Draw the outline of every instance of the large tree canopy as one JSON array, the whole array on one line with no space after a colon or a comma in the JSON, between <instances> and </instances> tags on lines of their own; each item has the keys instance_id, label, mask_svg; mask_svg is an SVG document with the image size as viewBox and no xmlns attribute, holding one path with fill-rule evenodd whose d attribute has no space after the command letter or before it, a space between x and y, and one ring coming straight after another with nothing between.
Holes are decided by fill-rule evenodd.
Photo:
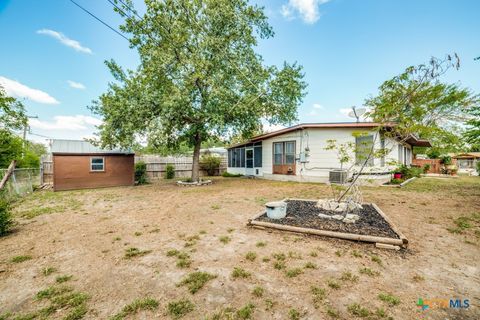
<instances>
[{"instance_id":1,"label":"large tree canopy","mask_svg":"<svg viewBox=\"0 0 480 320\"><path fill-rule=\"evenodd\" d=\"M254 51L259 37L263 39L273 37L273 32L261 7L249 5L246 0L145 0L146 12L142 17L134 11L131 1L124 1L115 9L126 19L121 29L131 35L131 47L137 49L140 57L140 66L134 71L125 71L112 60L107 65L117 81L110 84L109 89L92 105L92 110L103 117L104 122L100 127L100 139L103 146L131 146L139 136L146 136L151 145L175 145L185 142L194 147L194 154L192 179L197 181L200 144L211 137L240 135L247 136L258 130L264 118L272 124L286 124L296 119L296 110L303 97L306 85L302 80L303 76L300 65L284 63L282 67L264 65L261 56Z\"/></svg>"},{"instance_id":2,"label":"large tree canopy","mask_svg":"<svg viewBox=\"0 0 480 320\"><path fill-rule=\"evenodd\" d=\"M447 84L440 81L440 76L452 67L458 67L457 60L450 56L443 60L432 58L429 64L407 68L403 73L385 82L380 86L378 95L366 100L365 105L371 109L369 116L375 121L381 123L396 123L396 132L406 136L410 134L416 134L431 141L434 148L443 151L456 151L463 146L459 126L466 121L468 113L480 103L480 97L472 93L469 89L463 88L458 84Z\"/></svg>"}]
</instances>

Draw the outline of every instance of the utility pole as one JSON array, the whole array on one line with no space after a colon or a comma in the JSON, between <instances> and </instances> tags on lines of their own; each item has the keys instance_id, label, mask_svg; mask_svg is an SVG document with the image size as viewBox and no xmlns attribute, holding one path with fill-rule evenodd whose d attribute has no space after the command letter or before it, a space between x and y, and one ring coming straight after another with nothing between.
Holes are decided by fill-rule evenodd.
<instances>
[{"instance_id":1,"label":"utility pole","mask_svg":"<svg viewBox=\"0 0 480 320\"><path fill-rule=\"evenodd\" d=\"M26 124L25 122L23 133L22 148L22 159L23 159L25 155L26 141L26 135L28 128L29 130L28 120ZM27 119L38 119L38 116L27 116Z\"/></svg>"}]
</instances>

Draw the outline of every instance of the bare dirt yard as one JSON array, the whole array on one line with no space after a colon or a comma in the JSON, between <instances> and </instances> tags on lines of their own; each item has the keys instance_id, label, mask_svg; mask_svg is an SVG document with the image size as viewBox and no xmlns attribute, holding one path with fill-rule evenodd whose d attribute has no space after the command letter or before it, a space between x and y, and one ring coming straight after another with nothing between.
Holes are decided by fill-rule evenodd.
<instances>
[{"instance_id":1,"label":"bare dirt yard","mask_svg":"<svg viewBox=\"0 0 480 320\"><path fill-rule=\"evenodd\" d=\"M163 181L149 185L53 193L48 191L36 192L15 204L15 216L18 222L14 232L0 239L0 319L302 319L480 319L480 177L467 177L455 179L418 179L404 188L363 188L365 202L375 202L391 219L409 240L409 248L400 252L378 249L369 244L246 227L247 220L263 209L265 202L287 198L329 198L330 191L327 185L279 182L233 178L217 178L211 186L189 188L176 186L173 181ZM431 305L427 311L416 305L420 297L426 305L429 299L468 299L470 308L442 308Z\"/></svg>"}]
</instances>

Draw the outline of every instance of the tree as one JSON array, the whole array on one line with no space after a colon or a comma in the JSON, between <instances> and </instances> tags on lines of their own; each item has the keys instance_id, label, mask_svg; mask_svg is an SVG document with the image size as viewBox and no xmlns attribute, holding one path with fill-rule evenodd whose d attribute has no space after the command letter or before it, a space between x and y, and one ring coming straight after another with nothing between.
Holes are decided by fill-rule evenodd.
<instances>
[{"instance_id":1,"label":"tree","mask_svg":"<svg viewBox=\"0 0 480 320\"><path fill-rule=\"evenodd\" d=\"M27 117L25 113L25 109L22 103L16 99L12 97L8 97L5 92L2 86L0 84L0 130L5 130L20 129L24 127L27 123Z\"/></svg>"},{"instance_id":2,"label":"tree","mask_svg":"<svg viewBox=\"0 0 480 320\"><path fill-rule=\"evenodd\" d=\"M477 105L470 109L469 112L470 118L466 121L467 127L464 135L466 140L470 145L471 151L480 151L480 104Z\"/></svg>"},{"instance_id":3,"label":"tree","mask_svg":"<svg viewBox=\"0 0 480 320\"><path fill-rule=\"evenodd\" d=\"M254 51L259 38L264 39L272 37L273 32L261 7L248 5L247 0L167 0L163 1L145 0L146 12L142 17L133 8L132 1L123 1L115 10L126 20L120 29L131 35L130 42L131 47L137 49L140 57L140 64L136 70L125 71L114 61L105 62L117 82L109 84L108 91L90 106L93 112L102 116L104 122L99 128L100 144L104 147L111 146L127 147L133 145L138 136L146 136L150 144L176 146L185 141L193 150L192 180L198 181L200 148L202 143L212 137L250 135L260 127L262 118L273 124L286 124L296 119L296 108L303 98L306 85L303 81L302 68L298 65L284 63L282 67L262 65L262 57Z\"/></svg>"},{"instance_id":4,"label":"tree","mask_svg":"<svg viewBox=\"0 0 480 320\"><path fill-rule=\"evenodd\" d=\"M24 168L38 168L40 164L40 156L46 153L45 145L26 141L25 145L22 138L7 130L0 130L0 168L7 168L12 160L17 160L17 167Z\"/></svg>"},{"instance_id":5,"label":"tree","mask_svg":"<svg viewBox=\"0 0 480 320\"><path fill-rule=\"evenodd\" d=\"M469 90L461 87L457 84L445 84L440 81L440 77L452 68L460 68L460 58L455 54L448 55L443 59L431 58L429 63L409 67L402 73L385 82L380 86L378 95L367 99L364 104L371 110L365 115L380 124L375 131L375 138L367 158L362 164L358 173L349 186L340 196L338 201L342 200L350 190L355 190L356 181L364 169L367 161L379 151L386 154L387 150L375 150L375 141L381 131L386 135L396 139L404 139L413 134L428 139L434 139L440 134L447 136L452 127L465 120L467 112L479 104L480 98ZM394 130L383 130L389 126L393 126Z\"/></svg>"}]
</instances>

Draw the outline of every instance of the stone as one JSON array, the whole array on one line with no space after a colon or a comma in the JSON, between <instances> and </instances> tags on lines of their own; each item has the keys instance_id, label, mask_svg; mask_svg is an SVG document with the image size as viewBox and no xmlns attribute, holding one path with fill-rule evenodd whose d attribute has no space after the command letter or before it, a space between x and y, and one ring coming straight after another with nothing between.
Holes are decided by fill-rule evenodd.
<instances>
[{"instance_id":1,"label":"stone","mask_svg":"<svg viewBox=\"0 0 480 320\"><path fill-rule=\"evenodd\" d=\"M343 220L343 222L348 223L354 223L359 220L360 217L358 215L354 214L347 214Z\"/></svg>"},{"instance_id":2,"label":"stone","mask_svg":"<svg viewBox=\"0 0 480 320\"><path fill-rule=\"evenodd\" d=\"M319 215L318 213L318 217L328 219L332 219L333 217L332 215L328 215L320 213Z\"/></svg>"},{"instance_id":3,"label":"stone","mask_svg":"<svg viewBox=\"0 0 480 320\"><path fill-rule=\"evenodd\" d=\"M344 218L344 216L343 215L335 214L337 215L333 215L332 218L338 220L343 220Z\"/></svg>"}]
</instances>

